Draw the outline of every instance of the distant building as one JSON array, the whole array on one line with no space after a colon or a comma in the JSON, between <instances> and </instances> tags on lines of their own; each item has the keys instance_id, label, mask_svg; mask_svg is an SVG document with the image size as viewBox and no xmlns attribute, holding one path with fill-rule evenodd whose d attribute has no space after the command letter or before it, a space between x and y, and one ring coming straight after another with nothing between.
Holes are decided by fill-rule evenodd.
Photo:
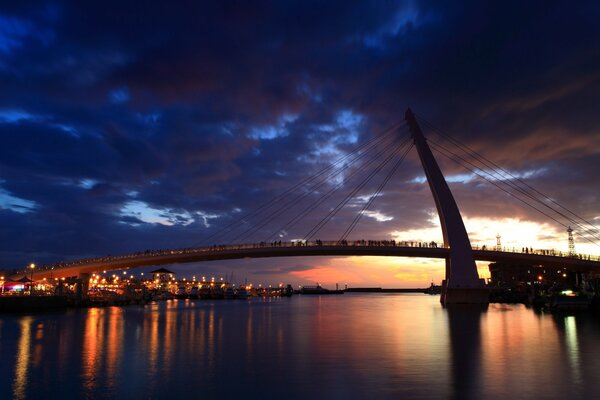
<instances>
[{"instance_id":1,"label":"distant building","mask_svg":"<svg viewBox=\"0 0 600 400\"><path fill-rule=\"evenodd\" d=\"M164 268L161 268L154 271L150 271L153 276L153 281L157 283L165 283L169 282L172 278L174 278L175 273Z\"/></svg>"},{"instance_id":2,"label":"distant building","mask_svg":"<svg viewBox=\"0 0 600 400\"><path fill-rule=\"evenodd\" d=\"M530 265L503 263L496 262L489 264L490 278L490 285L494 287L507 287L512 288L525 285L540 284L551 286L555 284L563 285L576 285L579 279L577 272L570 271L564 268L554 267L547 267L536 265Z\"/></svg>"}]
</instances>

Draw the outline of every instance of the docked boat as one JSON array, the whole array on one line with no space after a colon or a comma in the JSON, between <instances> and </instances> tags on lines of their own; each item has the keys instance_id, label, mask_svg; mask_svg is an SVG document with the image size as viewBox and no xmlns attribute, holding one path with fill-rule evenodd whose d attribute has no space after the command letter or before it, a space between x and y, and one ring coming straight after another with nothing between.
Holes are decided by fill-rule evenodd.
<instances>
[{"instance_id":1,"label":"docked boat","mask_svg":"<svg viewBox=\"0 0 600 400\"><path fill-rule=\"evenodd\" d=\"M241 286L241 287L237 289L236 294L236 298L241 299L247 299L249 295L248 292L245 287Z\"/></svg>"},{"instance_id":2,"label":"docked boat","mask_svg":"<svg viewBox=\"0 0 600 400\"><path fill-rule=\"evenodd\" d=\"M215 287L213 287L211 291L211 298L214 299L224 299L224 296L225 292L223 288L219 286Z\"/></svg>"},{"instance_id":3,"label":"docked boat","mask_svg":"<svg viewBox=\"0 0 600 400\"><path fill-rule=\"evenodd\" d=\"M224 296L225 299L233 299L237 296L235 296L235 292L233 288L229 286L225 289Z\"/></svg>"},{"instance_id":4,"label":"docked boat","mask_svg":"<svg viewBox=\"0 0 600 400\"><path fill-rule=\"evenodd\" d=\"M435 285L432 281L430 287L425 290L426 295L427 294L434 295L441 294L442 289L441 285Z\"/></svg>"},{"instance_id":5,"label":"docked boat","mask_svg":"<svg viewBox=\"0 0 600 400\"><path fill-rule=\"evenodd\" d=\"M563 291L556 293L551 296L547 305L550 309L558 311L575 311L586 310L590 308L592 302L590 298L583 293L579 293L572 290L563 290Z\"/></svg>"},{"instance_id":6,"label":"docked boat","mask_svg":"<svg viewBox=\"0 0 600 400\"><path fill-rule=\"evenodd\" d=\"M158 292L153 295L153 300L159 300L157 301L164 300L172 300L176 297L170 292L168 291L164 291L162 292Z\"/></svg>"},{"instance_id":7,"label":"docked boat","mask_svg":"<svg viewBox=\"0 0 600 400\"><path fill-rule=\"evenodd\" d=\"M292 285L288 284L285 288L282 288L281 292L281 296L287 297L292 296L292 295L294 292Z\"/></svg>"},{"instance_id":8,"label":"docked boat","mask_svg":"<svg viewBox=\"0 0 600 400\"><path fill-rule=\"evenodd\" d=\"M186 293L186 289L185 286L180 286L178 289L177 294L176 292L175 298L182 299L184 299L188 297Z\"/></svg>"},{"instance_id":9,"label":"docked boat","mask_svg":"<svg viewBox=\"0 0 600 400\"><path fill-rule=\"evenodd\" d=\"M209 284L203 283L200 288L199 293L200 298L205 300L211 298L211 292Z\"/></svg>"}]
</instances>

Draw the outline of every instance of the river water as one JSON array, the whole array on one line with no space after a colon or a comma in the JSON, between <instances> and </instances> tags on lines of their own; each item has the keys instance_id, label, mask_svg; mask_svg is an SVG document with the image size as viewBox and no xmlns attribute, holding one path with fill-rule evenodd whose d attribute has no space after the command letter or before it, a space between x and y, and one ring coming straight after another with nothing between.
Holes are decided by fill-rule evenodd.
<instances>
[{"instance_id":1,"label":"river water","mask_svg":"<svg viewBox=\"0 0 600 400\"><path fill-rule=\"evenodd\" d=\"M32 315L0 315L0 399L63 399L94 398L127 399L262 398L306 399L451 398L462 399L551 398L593 398L600 393L600 317L592 313L556 315L536 312L523 306L492 304L486 310L441 307L437 296L413 294L346 294L340 295L221 301L177 300L142 306L83 309Z\"/></svg>"}]
</instances>

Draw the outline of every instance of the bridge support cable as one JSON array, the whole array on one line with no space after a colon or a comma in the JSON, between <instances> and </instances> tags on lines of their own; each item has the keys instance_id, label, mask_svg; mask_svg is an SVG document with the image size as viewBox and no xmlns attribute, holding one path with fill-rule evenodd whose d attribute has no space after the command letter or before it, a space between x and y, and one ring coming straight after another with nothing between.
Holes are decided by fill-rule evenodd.
<instances>
[{"instance_id":1,"label":"bridge support cable","mask_svg":"<svg viewBox=\"0 0 600 400\"><path fill-rule=\"evenodd\" d=\"M199 244L209 244L210 241L223 238L223 236L230 233L241 225L262 214L271 206L278 203L294 192L329 173L340 165L346 163L350 164L356 161L360 156L382 143L394 137L393 133L404 124L404 120L391 125L370 139L361 144L345 155L327 166L323 168L313 175L309 176L263 204L239 218L231 222L219 230L203 239Z\"/></svg>"},{"instance_id":2,"label":"bridge support cable","mask_svg":"<svg viewBox=\"0 0 600 400\"><path fill-rule=\"evenodd\" d=\"M387 151L387 147L376 153L363 164L349 174L344 181L334 186L309 205L299 212L278 229L273 232L267 239L268 242L279 233L281 232L290 230L297 223L317 208L339 190L344 187L346 182L350 180L370 166L384 155ZM300 198L290 204L285 205L274 217L276 217L293 208L302 200L310 195L316 193L318 188L325 185L328 181L324 181L319 187L312 191L306 193ZM256 228L253 233L257 230L268 224L272 220L268 220Z\"/></svg>"},{"instance_id":3,"label":"bridge support cable","mask_svg":"<svg viewBox=\"0 0 600 400\"><path fill-rule=\"evenodd\" d=\"M502 175L493 168L485 164L490 169L483 168L466 159L460 155L450 150L432 139L427 139L433 144L437 146L439 151L440 148L473 167L472 169L463 164L463 167L474 173L499 188L502 186L492 181L496 181L503 185L548 209L566 220L569 224L580 228L586 235L581 235L582 238L598 246L598 244L588 238L587 235L592 236L595 240L600 240L600 237L593 231L587 228L574 219L555 209L523 187L516 184L513 180L509 179ZM569 226L544 212L521 199L513 193L502 189L507 193L549 218L566 228ZM490 179L485 178L482 174L488 175ZM483 163L483 161L478 162Z\"/></svg>"},{"instance_id":4,"label":"bridge support cable","mask_svg":"<svg viewBox=\"0 0 600 400\"><path fill-rule=\"evenodd\" d=\"M365 177L361 183L357 186L333 209L314 226L303 238L305 240L309 240L319 232L353 197L376 175L393 159L399 155L404 147L409 143L410 138L408 138L403 142L388 156L370 173Z\"/></svg>"},{"instance_id":5,"label":"bridge support cable","mask_svg":"<svg viewBox=\"0 0 600 400\"><path fill-rule=\"evenodd\" d=\"M352 177L359 172L364 165L369 165L378 159L385 150L379 152L372 155L370 152L377 148L381 144L386 144L382 147L386 148L392 143L387 143L383 141L371 146L348 163L339 168L315 183L314 185L303 192L284 202L278 203L274 211L263 217L261 221L257 225L251 226L233 238L234 241L239 240L244 240L250 237L263 228L269 225L274 220L288 211L310 196L318 192L319 189L327 184L332 179L336 178L351 167L354 167L353 163L359 164L358 162L365 158L367 158L367 164L363 164L351 173L348 178ZM344 184L343 183L331 189L328 193L333 192ZM313 208L322 202L316 203ZM372 156L370 160L366 157Z\"/></svg>"},{"instance_id":6,"label":"bridge support cable","mask_svg":"<svg viewBox=\"0 0 600 400\"><path fill-rule=\"evenodd\" d=\"M501 188L500 186L493 181L495 180L507 186L511 189L534 201L543 205L555 212L556 211L520 187L510 183L510 182L500 179L495 175L481 168L470 161L452 151L431 139L428 139L430 143L436 147L436 150L441 153L441 149L447 153L446 156L449 154L464 162L464 164L458 162L461 166L490 183L493 183L496 187ZM566 227L563 223L527 203L526 204L558 223ZM516 198L519 197L503 189L502 190ZM568 219L569 218L560 213L558 214ZM482 173L490 177L490 179L486 178ZM465 164L472 166L474 168L467 167Z\"/></svg>"},{"instance_id":7,"label":"bridge support cable","mask_svg":"<svg viewBox=\"0 0 600 400\"><path fill-rule=\"evenodd\" d=\"M290 230L294 225L300 221L333 195L337 191L345 186L345 182L342 182L332 188L318 199L318 200L312 203L294 216L293 218L288 221L266 240L269 241L273 238L273 236L280 232ZM387 149L377 154L370 160L360 168L354 171L346 177L345 181L349 181L376 161L381 159ZM408 143L409 139L407 137L400 145L401 148Z\"/></svg>"},{"instance_id":8,"label":"bridge support cable","mask_svg":"<svg viewBox=\"0 0 600 400\"><path fill-rule=\"evenodd\" d=\"M595 231L584 226L578 221L558 210L552 207L535 195L523 187L518 185L515 181L502 175L492 167L488 170L479 166L459 155L442 146L441 144L437 143L431 139L428 139L433 143L449 152L451 152L454 156L459 157L474 168L491 177L491 179L495 180L507 186L513 190L520 193L524 196L543 206L568 221L572 225L576 226L586 234L593 237L597 240L600 240L600 236ZM478 160L473 156L478 161L486 165L483 161ZM567 226L561 223L560 224L566 227ZM554 218L550 218L557 222ZM581 236L588 240L585 236Z\"/></svg>"},{"instance_id":9,"label":"bridge support cable","mask_svg":"<svg viewBox=\"0 0 600 400\"><path fill-rule=\"evenodd\" d=\"M402 155L390 170L375 192L361 210L355 217L353 221L340 238L339 243L344 242L357 225L362 217L365 213L371 206L382 191L383 189L400 166L411 149L412 149L413 145L411 144L405 151Z\"/></svg>"},{"instance_id":10,"label":"bridge support cable","mask_svg":"<svg viewBox=\"0 0 600 400\"><path fill-rule=\"evenodd\" d=\"M482 171L488 169L497 175L492 178L513 187L528 197L559 215L573 225L578 227L584 233L593 237L597 240L600 240L600 230L592 223L529 184L520 178L459 141L444 133L432 124L421 117L418 118L420 119L442 138L446 140L458 148L464 153L471 157L486 167L484 168L477 166L475 167ZM548 202L563 210L572 216L567 215L558 209L551 207Z\"/></svg>"},{"instance_id":11,"label":"bridge support cable","mask_svg":"<svg viewBox=\"0 0 600 400\"><path fill-rule=\"evenodd\" d=\"M352 166L352 163L356 162L366 157L372 150L377 148L379 144L386 144L383 150L375 154L367 163L360 166L350 174L348 178L352 177L362 170L366 166L379 159L382 154L386 152L389 145L385 140L372 145L364 152L356 156L353 160L337 170L326 176L320 181L315 183L311 188L287 201L279 203L275 210L265 217L262 220L258 225L252 226L234 237L232 241L248 238L270 223L285 212L297 205L301 201L318 191L318 189L327 184L330 179L334 178ZM330 191L330 192L344 185L342 183Z\"/></svg>"},{"instance_id":12,"label":"bridge support cable","mask_svg":"<svg viewBox=\"0 0 600 400\"><path fill-rule=\"evenodd\" d=\"M479 172L477 170L481 171L479 167L471 168L467 164L474 165L462 157L429 139L433 149L440 154L451 160L464 168L488 182L517 200L557 223L565 228L568 228L568 226L554 217L543 211L514 193L508 190ZM598 246L598 244L586 237L582 236L585 239Z\"/></svg>"},{"instance_id":13,"label":"bridge support cable","mask_svg":"<svg viewBox=\"0 0 600 400\"><path fill-rule=\"evenodd\" d=\"M306 185L310 184L324 175L329 173L341 164L347 161L349 165L365 154L363 152L367 152L374 147L392 137L390 134L397 128L403 124L396 123L386 129L380 134L362 144L344 156L312 175L304 179L281 194L273 198L256 209L248 213L239 219L237 219L204 240L204 242L222 237L241 225L250 221L249 220L262 214L272 205L278 203L283 200L289 195ZM349 158L356 157L353 159Z\"/></svg>"},{"instance_id":14,"label":"bridge support cable","mask_svg":"<svg viewBox=\"0 0 600 400\"><path fill-rule=\"evenodd\" d=\"M434 130L439 135L452 143L456 146L462 149L465 153L470 154L479 159L486 165L490 164L498 170L502 172L502 173L525 186L541 196L546 200L552 203L566 211L573 216L577 218L593 228L593 230L598 231L598 229L595 225L559 203L547 195L527 183L517 176L514 175L509 171L503 168L494 162L488 159L466 145L446 134L432 124L421 117L418 118L422 120Z\"/></svg>"}]
</instances>

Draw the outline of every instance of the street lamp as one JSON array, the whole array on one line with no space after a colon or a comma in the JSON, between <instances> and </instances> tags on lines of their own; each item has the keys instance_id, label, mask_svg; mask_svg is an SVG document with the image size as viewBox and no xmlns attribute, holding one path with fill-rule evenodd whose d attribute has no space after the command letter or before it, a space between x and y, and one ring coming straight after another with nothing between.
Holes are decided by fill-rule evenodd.
<instances>
[{"instance_id":1,"label":"street lamp","mask_svg":"<svg viewBox=\"0 0 600 400\"><path fill-rule=\"evenodd\" d=\"M35 268L35 264L33 263L30 264L31 271L31 275L30 290L30 295L32 295L33 289L33 273Z\"/></svg>"},{"instance_id":2,"label":"street lamp","mask_svg":"<svg viewBox=\"0 0 600 400\"><path fill-rule=\"evenodd\" d=\"M3 276L0 277L1 289L1 294L3 294L4 290L5 277Z\"/></svg>"}]
</instances>

